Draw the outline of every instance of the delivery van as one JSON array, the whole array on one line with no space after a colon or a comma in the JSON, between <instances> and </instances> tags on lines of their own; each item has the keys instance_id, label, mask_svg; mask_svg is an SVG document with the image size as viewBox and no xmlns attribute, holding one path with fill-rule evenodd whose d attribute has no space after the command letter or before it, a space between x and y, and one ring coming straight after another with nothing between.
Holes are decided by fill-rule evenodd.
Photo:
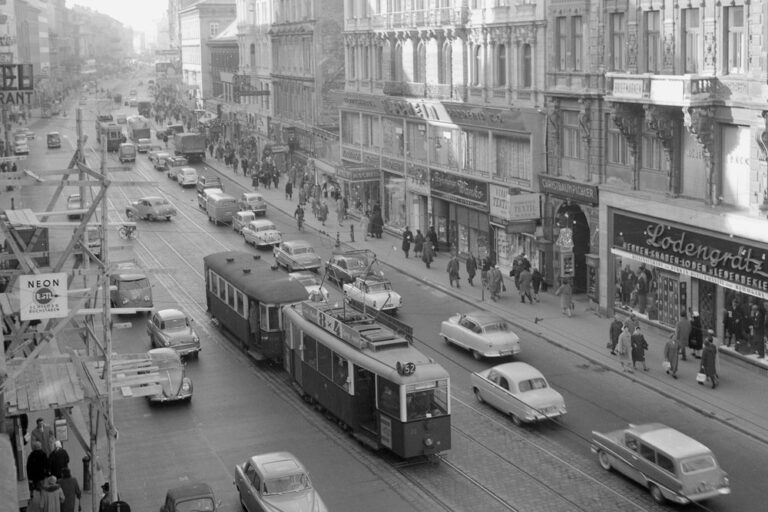
<instances>
[{"instance_id":1,"label":"delivery van","mask_svg":"<svg viewBox=\"0 0 768 512\"><path fill-rule=\"evenodd\" d=\"M121 163L130 162L135 162L137 152L136 145L131 143L121 143L118 150L118 158Z\"/></svg>"},{"instance_id":2,"label":"delivery van","mask_svg":"<svg viewBox=\"0 0 768 512\"><path fill-rule=\"evenodd\" d=\"M141 308L140 311L147 311L151 310L153 306L152 291L150 283L148 278L138 267L131 263L125 263L123 264L118 264L118 268L110 275L110 299L112 307L121 308Z\"/></svg>"},{"instance_id":3,"label":"delivery van","mask_svg":"<svg viewBox=\"0 0 768 512\"><path fill-rule=\"evenodd\" d=\"M236 199L232 196L224 193L212 193L208 192L206 209L209 221L217 225L220 223L227 224L231 222L233 215L237 213L240 209Z\"/></svg>"}]
</instances>

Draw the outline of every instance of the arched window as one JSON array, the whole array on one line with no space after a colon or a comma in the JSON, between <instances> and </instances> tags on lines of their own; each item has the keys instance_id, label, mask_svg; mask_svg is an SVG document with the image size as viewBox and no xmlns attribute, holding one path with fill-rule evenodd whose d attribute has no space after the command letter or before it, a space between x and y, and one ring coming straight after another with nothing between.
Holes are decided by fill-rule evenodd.
<instances>
[{"instance_id":1,"label":"arched window","mask_svg":"<svg viewBox=\"0 0 768 512\"><path fill-rule=\"evenodd\" d=\"M521 73L521 87L527 89L532 87L532 65L533 67L532 58L532 49L530 44L525 44L522 46L521 65L522 66Z\"/></svg>"},{"instance_id":2,"label":"arched window","mask_svg":"<svg viewBox=\"0 0 768 512\"><path fill-rule=\"evenodd\" d=\"M353 46L348 48L348 73L349 79L357 79L356 72L356 52L357 48Z\"/></svg>"},{"instance_id":3,"label":"arched window","mask_svg":"<svg viewBox=\"0 0 768 512\"><path fill-rule=\"evenodd\" d=\"M394 81L402 81L403 77L402 45L398 43L394 46L392 54L391 63L391 79Z\"/></svg>"},{"instance_id":4,"label":"arched window","mask_svg":"<svg viewBox=\"0 0 768 512\"><path fill-rule=\"evenodd\" d=\"M473 60L472 81L472 85L477 86L481 85L482 69L482 47L478 45L474 47Z\"/></svg>"},{"instance_id":5,"label":"arched window","mask_svg":"<svg viewBox=\"0 0 768 512\"><path fill-rule=\"evenodd\" d=\"M496 46L496 85L501 87L506 86L507 82L507 52L506 45L501 44Z\"/></svg>"},{"instance_id":6,"label":"arched window","mask_svg":"<svg viewBox=\"0 0 768 512\"><path fill-rule=\"evenodd\" d=\"M424 42L420 42L416 49L414 63L414 82L418 82L421 83L426 81L426 46Z\"/></svg>"},{"instance_id":7,"label":"arched window","mask_svg":"<svg viewBox=\"0 0 768 512\"><path fill-rule=\"evenodd\" d=\"M251 68L255 68L256 64L256 49L255 44L251 43L250 46L249 51L250 59L249 64Z\"/></svg>"},{"instance_id":8,"label":"arched window","mask_svg":"<svg viewBox=\"0 0 768 512\"><path fill-rule=\"evenodd\" d=\"M452 81L452 45L451 41L446 41L440 48L439 64L438 69L438 83L451 85Z\"/></svg>"}]
</instances>

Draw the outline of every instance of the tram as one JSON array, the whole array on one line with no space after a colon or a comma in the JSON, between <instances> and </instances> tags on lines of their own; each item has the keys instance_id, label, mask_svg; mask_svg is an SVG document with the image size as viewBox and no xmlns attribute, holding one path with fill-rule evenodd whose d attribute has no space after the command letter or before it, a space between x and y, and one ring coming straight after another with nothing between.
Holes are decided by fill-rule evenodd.
<instances>
[{"instance_id":1,"label":"tram","mask_svg":"<svg viewBox=\"0 0 768 512\"><path fill-rule=\"evenodd\" d=\"M222 327L233 335L243 348L257 359L280 362L283 356L283 327L280 308L284 305L304 301L307 297L307 292L304 286L284 273L273 269L268 263L261 261L259 256L252 253L237 251L227 251L207 255L204 259L204 267L207 308L212 317L218 321Z\"/></svg>"},{"instance_id":2,"label":"tram","mask_svg":"<svg viewBox=\"0 0 768 512\"><path fill-rule=\"evenodd\" d=\"M377 321L372 317L351 308L316 302L305 302L283 306L283 319L286 336L283 365L308 402L317 404L330 413L361 442L375 449L385 449L404 459L433 456L451 448L449 374L443 367L417 350L402 333Z\"/></svg>"},{"instance_id":3,"label":"tram","mask_svg":"<svg viewBox=\"0 0 768 512\"><path fill-rule=\"evenodd\" d=\"M107 143L107 152L117 152L122 141L122 129L119 124L109 121L96 121L96 129L97 141L101 144Z\"/></svg>"}]
</instances>

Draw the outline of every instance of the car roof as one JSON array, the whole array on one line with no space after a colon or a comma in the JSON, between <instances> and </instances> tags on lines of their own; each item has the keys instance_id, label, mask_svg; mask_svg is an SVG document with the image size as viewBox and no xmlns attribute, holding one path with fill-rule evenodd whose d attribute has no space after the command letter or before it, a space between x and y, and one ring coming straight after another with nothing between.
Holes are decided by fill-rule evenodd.
<instances>
[{"instance_id":1,"label":"car roof","mask_svg":"<svg viewBox=\"0 0 768 512\"><path fill-rule=\"evenodd\" d=\"M163 200L165 199L159 196L144 196L140 198L139 199L139 200L148 201L152 202L156 200Z\"/></svg>"},{"instance_id":2,"label":"car roof","mask_svg":"<svg viewBox=\"0 0 768 512\"><path fill-rule=\"evenodd\" d=\"M302 472L306 473L306 470L301 462L289 452L274 452L265 454L253 456L250 459L251 464L257 467L262 474L267 477L277 477L294 474L298 472Z\"/></svg>"},{"instance_id":3,"label":"car roof","mask_svg":"<svg viewBox=\"0 0 768 512\"><path fill-rule=\"evenodd\" d=\"M465 314L465 316L476 322L482 326L493 323L504 322L506 323L506 320L499 316L493 313L484 311L478 311L472 311Z\"/></svg>"},{"instance_id":4,"label":"car roof","mask_svg":"<svg viewBox=\"0 0 768 512\"><path fill-rule=\"evenodd\" d=\"M186 484L167 490L167 497L171 498L174 502L183 499L208 496L214 496L212 488L206 483L199 482L197 483Z\"/></svg>"},{"instance_id":5,"label":"car roof","mask_svg":"<svg viewBox=\"0 0 768 512\"><path fill-rule=\"evenodd\" d=\"M247 193L243 193L242 197L249 199L252 198L256 198L263 199L263 195L259 193L253 192L245 192Z\"/></svg>"},{"instance_id":6,"label":"car roof","mask_svg":"<svg viewBox=\"0 0 768 512\"><path fill-rule=\"evenodd\" d=\"M250 217L254 217L254 219L256 215L255 214L252 210L243 210L235 213L235 215L237 215L243 217L249 216Z\"/></svg>"},{"instance_id":7,"label":"car roof","mask_svg":"<svg viewBox=\"0 0 768 512\"><path fill-rule=\"evenodd\" d=\"M182 167L180 171L181 172L187 172L191 171L197 173L196 169L195 169L191 167Z\"/></svg>"},{"instance_id":8,"label":"car roof","mask_svg":"<svg viewBox=\"0 0 768 512\"><path fill-rule=\"evenodd\" d=\"M48 132L47 135L59 135L61 134L57 131L51 131L53 132Z\"/></svg>"},{"instance_id":9,"label":"car roof","mask_svg":"<svg viewBox=\"0 0 768 512\"><path fill-rule=\"evenodd\" d=\"M156 311L156 315L160 317L161 319L165 320L179 318L187 318L187 315L181 311L177 309L165 309Z\"/></svg>"},{"instance_id":10,"label":"car roof","mask_svg":"<svg viewBox=\"0 0 768 512\"><path fill-rule=\"evenodd\" d=\"M514 381L527 380L535 378L544 378L543 374L538 370L529 364L522 362L510 362L495 366L490 370L494 370L510 379Z\"/></svg>"},{"instance_id":11,"label":"car roof","mask_svg":"<svg viewBox=\"0 0 768 512\"><path fill-rule=\"evenodd\" d=\"M270 220L266 219L257 219L250 222L251 225L258 226L270 225L276 228L275 224Z\"/></svg>"},{"instance_id":12,"label":"car roof","mask_svg":"<svg viewBox=\"0 0 768 512\"><path fill-rule=\"evenodd\" d=\"M675 458L681 458L705 454L711 454L711 450L700 442L672 428L660 423L651 423L649 424L637 425L630 429L639 439L648 444Z\"/></svg>"},{"instance_id":13,"label":"car roof","mask_svg":"<svg viewBox=\"0 0 768 512\"><path fill-rule=\"evenodd\" d=\"M282 245L289 247L295 248L304 247L312 247L312 244L304 240L289 240L291 241L286 241L282 242Z\"/></svg>"},{"instance_id":14,"label":"car roof","mask_svg":"<svg viewBox=\"0 0 768 512\"><path fill-rule=\"evenodd\" d=\"M139 138L138 141L141 142L145 141L147 142L151 142L151 139L149 138Z\"/></svg>"}]
</instances>

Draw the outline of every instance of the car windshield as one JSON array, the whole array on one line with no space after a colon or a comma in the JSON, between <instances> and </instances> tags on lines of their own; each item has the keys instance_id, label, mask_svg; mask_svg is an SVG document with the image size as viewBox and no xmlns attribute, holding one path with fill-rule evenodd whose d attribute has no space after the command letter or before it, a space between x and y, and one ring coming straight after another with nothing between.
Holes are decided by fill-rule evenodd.
<instances>
[{"instance_id":1,"label":"car windshield","mask_svg":"<svg viewBox=\"0 0 768 512\"><path fill-rule=\"evenodd\" d=\"M177 502L175 505L176 512L213 512L215 509L214 501L208 497Z\"/></svg>"},{"instance_id":2,"label":"car windshield","mask_svg":"<svg viewBox=\"0 0 768 512\"><path fill-rule=\"evenodd\" d=\"M119 287L121 291L141 290L144 289L149 288L149 283L147 278L142 278L134 280L123 280L119 282Z\"/></svg>"},{"instance_id":3,"label":"car windshield","mask_svg":"<svg viewBox=\"0 0 768 512\"><path fill-rule=\"evenodd\" d=\"M168 331L181 330L185 330L188 326L188 322L186 318L174 318L170 319L164 320L165 326L164 330Z\"/></svg>"},{"instance_id":4,"label":"car windshield","mask_svg":"<svg viewBox=\"0 0 768 512\"><path fill-rule=\"evenodd\" d=\"M538 377L540 378L535 378L521 381L517 384L520 392L526 392L535 390L544 389L548 387L547 383L545 379Z\"/></svg>"},{"instance_id":5,"label":"car windshield","mask_svg":"<svg viewBox=\"0 0 768 512\"><path fill-rule=\"evenodd\" d=\"M683 460L681 463L681 467L682 473L687 474L715 468L716 464L714 458L709 455L702 455Z\"/></svg>"},{"instance_id":6,"label":"car windshield","mask_svg":"<svg viewBox=\"0 0 768 512\"><path fill-rule=\"evenodd\" d=\"M312 254L314 253L314 249L310 247L298 247L293 249L292 253L295 254Z\"/></svg>"},{"instance_id":7,"label":"car windshield","mask_svg":"<svg viewBox=\"0 0 768 512\"><path fill-rule=\"evenodd\" d=\"M154 206L161 205L168 205L169 203L167 199L163 198L159 198L152 201L152 205L156 205Z\"/></svg>"},{"instance_id":8,"label":"car windshield","mask_svg":"<svg viewBox=\"0 0 768 512\"><path fill-rule=\"evenodd\" d=\"M265 225L260 225L254 226L254 230L257 231L263 231L274 230L276 229L274 225L272 224L263 224Z\"/></svg>"},{"instance_id":9,"label":"car windshield","mask_svg":"<svg viewBox=\"0 0 768 512\"><path fill-rule=\"evenodd\" d=\"M362 270L366 268L367 264L366 260L354 258L350 258L346 260L347 264L347 268L351 270Z\"/></svg>"},{"instance_id":10,"label":"car windshield","mask_svg":"<svg viewBox=\"0 0 768 512\"><path fill-rule=\"evenodd\" d=\"M391 284L387 282L384 282L380 283L370 283L368 286L368 291L371 292L382 292L386 291L391 290Z\"/></svg>"},{"instance_id":11,"label":"car windshield","mask_svg":"<svg viewBox=\"0 0 768 512\"><path fill-rule=\"evenodd\" d=\"M447 380L436 381L414 384L409 384L406 388L406 411L408 420L412 420L445 415L448 411L448 385Z\"/></svg>"},{"instance_id":12,"label":"car windshield","mask_svg":"<svg viewBox=\"0 0 768 512\"><path fill-rule=\"evenodd\" d=\"M511 331L510 325L506 322L500 321L501 322L496 322L484 325L483 328L485 333L507 332Z\"/></svg>"},{"instance_id":13,"label":"car windshield","mask_svg":"<svg viewBox=\"0 0 768 512\"><path fill-rule=\"evenodd\" d=\"M311 488L311 484L308 476L304 473L300 473L301 474L288 475L277 478L266 480L264 484L264 495L275 495L306 490Z\"/></svg>"}]
</instances>

